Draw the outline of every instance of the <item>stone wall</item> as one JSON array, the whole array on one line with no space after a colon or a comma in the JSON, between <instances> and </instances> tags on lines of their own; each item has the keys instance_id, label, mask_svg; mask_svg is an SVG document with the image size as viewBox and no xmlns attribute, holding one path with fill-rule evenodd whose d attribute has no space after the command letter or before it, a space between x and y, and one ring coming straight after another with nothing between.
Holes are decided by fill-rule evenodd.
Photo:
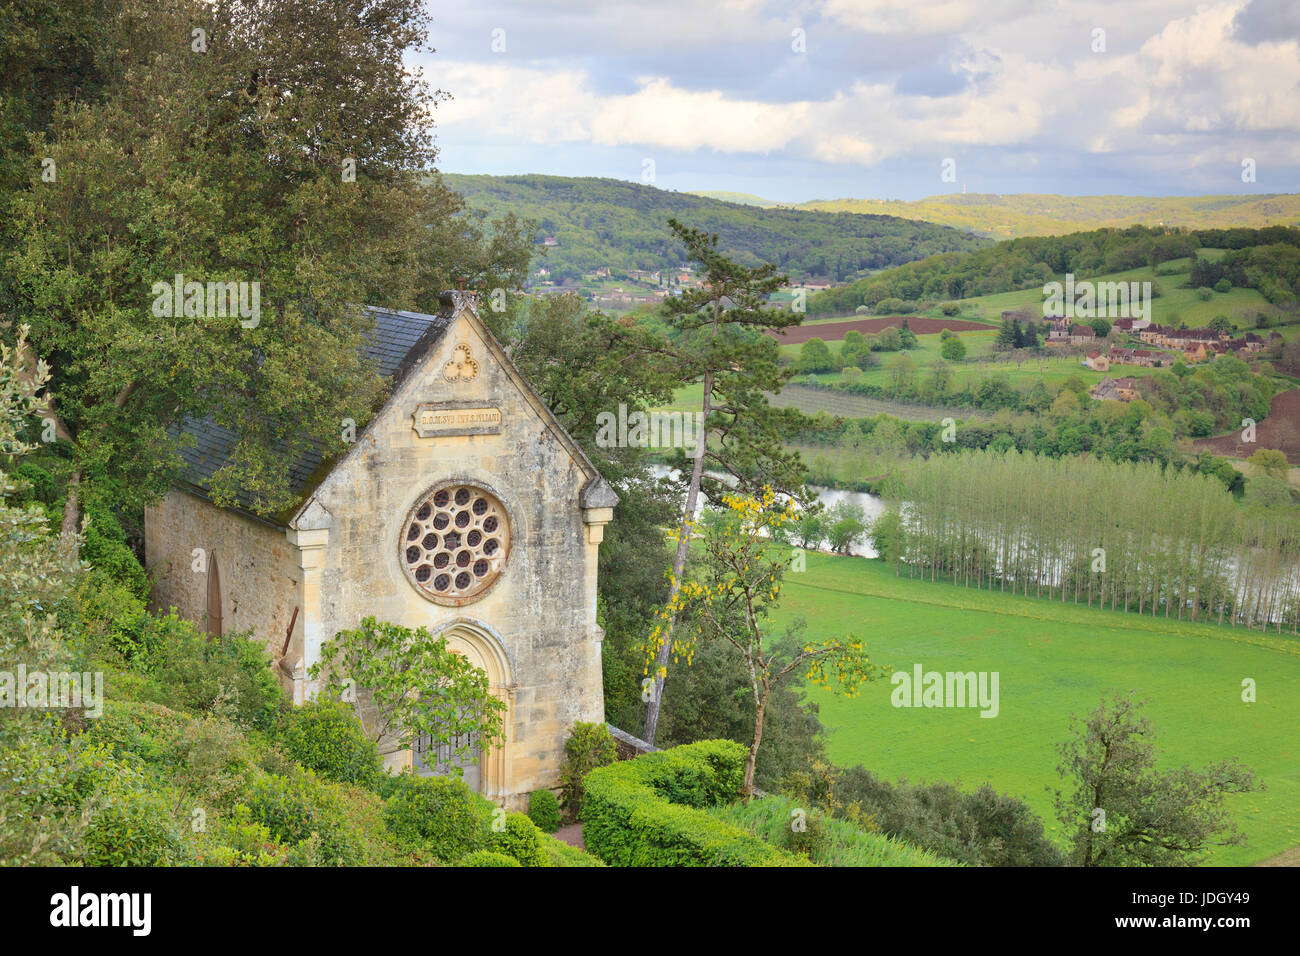
<instances>
[{"instance_id":1,"label":"stone wall","mask_svg":"<svg viewBox=\"0 0 1300 956\"><path fill-rule=\"evenodd\" d=\"M208 584L214 558L218 569L222 608L222 630L226 633L251 630L255 639L264 644L273 658L278 658L297 602L299 571L283 529L216 506L202 498L174 488L157 504L145 510L145 544L147 568L152 578L151 608L162 611L175 605L179 615L202 626L206 625ZM195 548L205 551L208 571L195 571L193 565Z\"/></svg>"}]
</instances>

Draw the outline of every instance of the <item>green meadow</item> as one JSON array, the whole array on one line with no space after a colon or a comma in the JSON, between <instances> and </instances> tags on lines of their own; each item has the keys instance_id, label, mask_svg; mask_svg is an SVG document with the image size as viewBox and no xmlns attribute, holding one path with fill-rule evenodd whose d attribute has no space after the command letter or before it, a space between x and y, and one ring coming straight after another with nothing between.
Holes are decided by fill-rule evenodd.
<instances>
[{"instance_id":1,"label":"green meadow","mask_svg":"<svg viewBox=\"0 0 1300 956\"><path fill-rule=\"evenodd\" d=\"M1085 278L1092 282L1152 282L1158 285L1161 294L1151 299L1152 321L1157 324L1179 324L1170 320L1175 315L1190 328L1204 326L1217 316L1223 315L1243 329L1254 328L1254 312L1271 311L1272 307L1256 289L1234 288L1225 293L1214 292L1208 300L1201 300L1195 288L1181 288L1187 283L1191 266L1189 258L1161 263L1162 275L1147 267ZM974 319L999 320L1003 311L1024 308L1035 309L1040 315L1044 298L1040 285L1030 289L972 298L960 302L964 318L968 309ZM1214 260L1222 256L1223 250L1201 249L1197 255Z\"/></svg>"},{"instance_id":2,"label":"green meadow","mask_svg":"<svg viewBox=\"0 0 1300 956\"><path fill-rule=\"evenodd\" d=\"M982 718L978 709L894 708L887 679L868 685L852 701L812 687L809 693L826 727L829 756L839 765L861 764L888 779L958 781L970 789L985 783L1025 799L1043 818L1049 834L1060 838L1048 788L1058 786L1056 745L1067 736L1070 714L1084 716L1111 692L1137 691L1154 726L1165 765L1198 765L1235 756L1254 769L1268 789L1228 798L1229 812L1249 841L1246 846L1217 848L1207 862L1222 865L1254 864L1300 844L1300 641L1286 635L1219 628L898 577L882 561L809 554L805 572L788 574L777 623L801 616L808 622L808 637L823 638L853 633L865 639L873 661L909 671L918 662L927 670L999 672L999 712L995 718ZM1242 702L1242 681L1256 681L1257 702Z\"/></svg>"}]
</instances>

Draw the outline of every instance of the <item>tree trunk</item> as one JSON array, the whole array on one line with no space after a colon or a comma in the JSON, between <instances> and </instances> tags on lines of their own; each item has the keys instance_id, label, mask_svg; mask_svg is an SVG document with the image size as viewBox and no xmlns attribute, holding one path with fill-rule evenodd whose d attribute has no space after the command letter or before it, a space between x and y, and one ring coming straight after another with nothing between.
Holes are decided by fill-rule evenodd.
<instances>
[{"instance_id":1,"label":"tree trunk","mask_svg":"<svg viewBox=\"0 0 1300 956\"><path fill-rule=\"evenodd\" d=\"M69 477L61 527L61 533L64 538L72 539L80 529L80 510L79 493L80 471L73 471ZM77 557L78 552L74 545L73 558Z\"/></svg>"},{"instance_id":2,"label":"tree trunk","mask_svg":"<svg viewBox=\"0 0 1300 956\"><path fill-rule=\"evenodd\" d=\"M689 550L690 530L697 506L703 469L705 446L707 442L707 422L710 410L712 371L706 371L703 378L703 398L702 405L704 426L697 437L698 445L687 496L685 511L679 530L679 538L674 558L668 603L672 605L679 593ZM664 680L663 674L671 654L672 636L676 615L674 611L664 626L663 642L656 655L654 677L654 692L648 704L642 738L653 746L662 704Z\"/></svg>"},{"instance_id":3,"label":"tree trunk","mask_svg":"<svg viewBox=\"0 0 1300 956\"><path fill-rule=\"evenodd\" d=\"M754 736L746 762L743 786L743 794L746 799L752 797L757 755L762 738L765 712L766 705L768 701L769 692L765 689L756 709Z\"/></svg>"}]
</instances>

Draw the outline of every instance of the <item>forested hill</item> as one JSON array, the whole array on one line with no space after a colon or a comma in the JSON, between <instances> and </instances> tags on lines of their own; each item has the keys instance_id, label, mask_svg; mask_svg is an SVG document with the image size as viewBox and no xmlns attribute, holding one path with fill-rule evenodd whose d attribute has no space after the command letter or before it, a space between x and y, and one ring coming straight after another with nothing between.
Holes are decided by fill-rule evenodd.
<instances>
[{"instance_id":1,"label":"forested hill","mask_svg":"<svg viewBox=\"0 0 1300 956\"><path fill-rule=\"evenodd\" d=\"M670 216L694 227L719 234L721 251L749 265L772 261L793 279L824 277L847 282L866 273L945 252L964 251L987 245L988 241L942 226L883 215L759 208L612 179L529 176L443 175L448 186L463 195L471 207L495 217L510 212L537 223L539 249L546 248L543 263L555 279L574 279L606 266L616 271L669 269L683 264L682 251L666 227ZM544 237L554 237L557 245L542 247Z\"/></svg>"},{"instance_id":2,"label":"forested hill","mask_svg":"<svg viewBox=\"0 0 1300 956\"><path fill-rule=\"evenodd\" d=\"M1098 196L958 194L954 193L913 201L865 199L820 200L799 204L798 208L829 212L875 212L937 223L999 239L1041 235L1060 235L1105 227L1120 228L1137 224L1195 229L1300 225L1300 194L1229 195L1180 197Z\"/></svg>"},{"instance_id":3,"label":"forested hill","mask_svg":"<svg viewBox=\"0 0 1300 956\"><path fill-rule=\"evenodd\" d=\"M808 312L814 315L844 314L891 299L943 301L1032 288L1067 273L1089 277L1144 267L1157 268L1163 263L1181 259L1194 259L1191 279L1195 286L1210 286L1224 278L1233 286L1256 288L1272 305L1291 305L1300 299L1300 229L1282 227L1186 230L1134 226L1123 229L1104 229L1059 236L1029 237L1001 242L972 252L940 256L904 265L809 297ZM1202 250L1223 250L1219 255L1201 259Z\"/></svg>"}]
</instances>

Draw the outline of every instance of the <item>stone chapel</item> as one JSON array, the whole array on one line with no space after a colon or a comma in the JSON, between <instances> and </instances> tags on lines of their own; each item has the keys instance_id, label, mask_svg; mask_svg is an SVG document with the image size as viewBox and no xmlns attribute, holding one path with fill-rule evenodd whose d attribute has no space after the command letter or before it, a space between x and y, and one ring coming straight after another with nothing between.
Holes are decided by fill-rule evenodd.
<instances>
[{"instance_id":1,"label":"stone chapel","mask_svg":"<svg viewBox=\"0 0 1300 956\"><path fill-rule=\"evenodd\" d=\"M267 648L296 704L312 696L306 671L319 659L321 645L341 630L355 628L367 615L412 628L422 626L487 672L492 690L506 705L504 742L463 768L465 780L488 798L521 809L530 791L557 786L565 739L575 721L603 721L601 630L596 621L597 552L618 497L522 377L480 318L472 293L448 292L437 316L372 309L375 325L366 349L390 384L387 399L350 447L334 460L306 457L291 470L301 504L278 520L212 504L206 482L223 463L238 436L209 422L188 422L194 445L184 450L183 479L145 515L146 562L154 580L153 605L169 608L217 633L249 630ZM386 740L379 745L387 766L437 773L440 761L413 740ZM206 557L196 572L196 548Z\"/></svg>"}]
</instances>

